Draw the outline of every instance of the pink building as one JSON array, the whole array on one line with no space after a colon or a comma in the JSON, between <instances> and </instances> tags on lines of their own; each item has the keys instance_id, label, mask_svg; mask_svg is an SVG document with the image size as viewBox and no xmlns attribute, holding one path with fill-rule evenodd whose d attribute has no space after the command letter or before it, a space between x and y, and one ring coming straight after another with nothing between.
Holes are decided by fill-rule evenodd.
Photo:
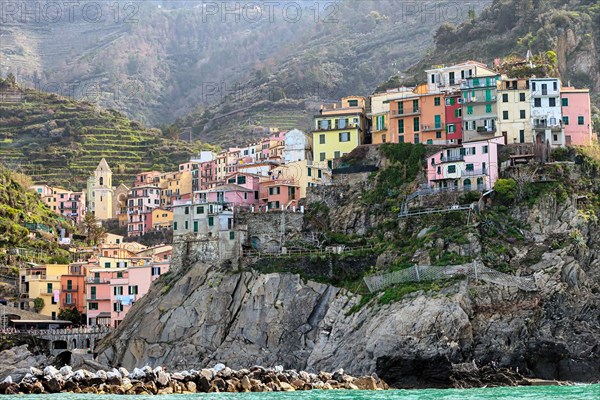
<instances>
[{"instance_id":1,"label":"pink building","mask_svg":"<svg viewBox=\"0 0 600 400\"><path fill-rule=\"evenodd\" d=\"M504 137L496 137L485 140L465 142L460 146L450 147L436 153L427 159L428 177L429 186L434 189L445 190L484 191L492 189L498 177L498 147L504 144Z\"/></svg>"},{"instance_id":2,"label":"pink building","mask_svg":"<svg viewBox=\"0 0 600 400\"><path fill-rule=\"evenodd\" d=\"M589 89L576 89L573 87L561 87L561 93L562 113L565 138L565 145L571 145L588 146L592 144L592 131L591 108Z\"/></svg>"},{"instance_id":3,"label":"pink building","mask_svg":"<svg viewBox=\"0 0 600 400\"><path fill-rule=\"evenodd\" d=\"M117 272L123 273L120 269L110 269L96 268L88 270L88 275L85 282L86 288L85 292L86 296L87 315L88 325L110 325L112 313L111 294L110 280L114 274L116 276Z\"/></svg>"},{"instance_id":4,"label":"pink building","mask_svg":"<svg viewBox=\"0 0 600 400\"><path fill-rule=\"evenodd\" d=\"M151 171L147 172L143 172L136 175L136 181L134 182L134 186L140 186L149 185L153 184L158 183L159 179L162 174L161 172L155 171Z\"/></svg>"},{"instance_id":5,"label":"pink building","mask_svg":"<svg viewBox=\"0 0 600 400\"><path fill-rule=\"evenodd\" d=\"M129 218L127 232L129 237L138 236L142 235L152 228L152 210L156 208L160 207L161 190L156 184L152 185L137 186L130 189L128 196L128 203L127 212Z\"/></svg>"},{"instance_id":6,"label":"pink building","mask_svg":"<svg viewBox=\"0 0 600 400\"><path fill-rule=\"evenodd\" d=\"M196 202L221 203L227 203L233 206L248 208L253 205L258 205L259 201L257 195L259 194L253 190L237 184L227 183L226 184L214 187L215 188L197 192L196 197Z\"/></svg>"}]
</instances>

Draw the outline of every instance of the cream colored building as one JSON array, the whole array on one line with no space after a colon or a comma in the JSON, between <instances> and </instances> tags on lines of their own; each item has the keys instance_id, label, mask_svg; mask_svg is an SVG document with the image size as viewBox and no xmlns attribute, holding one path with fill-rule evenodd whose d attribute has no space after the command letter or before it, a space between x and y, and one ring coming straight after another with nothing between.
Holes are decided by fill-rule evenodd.
<instances>
[{"instance_id":1,"label":"cream colored building","mask_svg":"<svg viewBox=\"0 0 600 400\"><path fill-rule=\"evenodd\" d=\"M323 185L331 183L331 173L329 169L322 165L312 163L311 161L301 160L276 167L272 171L272 176L277 178L279 180L293 181L294 184L298 186L300 191L299 198L306 198L307 187ZM264 178L264 180L269 180L272 178Z\"/></svg>"},{"instance_id":2,"label":"cream colored building","mask_svg":"<svg viewBox=\"0 0 600 400\"><path fill-rule=\"evenodd\" d=\"M101 221L113 218L113 197L114 191L112 185L112 172L104 157L103 157L93 175L93 183L91 186L91 193L89 207L89 211L93 212L96 218ZM89 185L88 183L88 190L90 190Z\"/></svg>"}]
</instances>

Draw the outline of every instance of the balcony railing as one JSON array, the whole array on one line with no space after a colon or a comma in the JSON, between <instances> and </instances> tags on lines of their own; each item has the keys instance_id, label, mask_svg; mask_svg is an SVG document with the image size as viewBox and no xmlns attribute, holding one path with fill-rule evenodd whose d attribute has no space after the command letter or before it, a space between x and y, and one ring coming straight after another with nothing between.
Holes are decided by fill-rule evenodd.
<instances>
[{"instance_id":1,"label":"balcony railing","mask_svg":"<svg viewBox=\"0 0 600 400\"><path fill-rule=\"evenodd\" d=\"M463 100L466 103L487 103L496 102L497 98L497 96L485 97L487 96L474 96L476 97L471 97Z\"/></svg>"},{"instance_id":2,"label":"balcony railing","mask_svg":"<svg viewBox=\"0 0 600 400\"><path fill-rule=\"evenodd\" d=\"M86 278L86 280L87 283L96 284L104 284L109 283L109 280L107 279L101 278L90 277Z\"/></svg>"},{"instance_id":3,"label":"balcony railing","mask_svg":"<svg viewBox=\"0 0 600 400\"><path fill-rule=\"evenodd\" d=\"M78 286L76 285L74 286L62 286L62 291L65 292L77 292L78 290Z\"/></svg>"},{"instance_id":4,"label":"balcony railing","mask_svg":"<svg viewBox=\"0 0 600 400\"><path fill-rule=\"evenodd\" d=\"M422 123L421 127L421 131L425 132L428 131L435 131L444 129L441 124L437 125L423 125Z\"/></svg>"},{"instance_id":5,"label":"balcony railing","mask_svg":"<svg viewBox=\"0 0 600 400\"><path fill-rule=\"evenodd\" d=\"M464 155L462 155L458 154L460 155L444 156L442 154L441 161L441 162L445 163L446 162L452 162L463 161L464 159Z\"/></svg>"},{"instance_id":6,"label":"balcony railing","mask_svg":"<svg viewBox=\"0 0 600 400\"><path fill-rule=\"evenodd\" d=\"M496 132L496 127L477 127L476 129L477 133L488 133L492 134Z\"/></svg>"},{"instance_id":7,"label":"balcony railing","mask_svg":"<svg viewBox=\"0 0 600 400\"><path fill-rule=\"evenodd\" d=\"M549 129L555 131L559 131L562 129L562 125L560 124L556 124L552 125L545 123L537 123L539 124L534 124L534 129L537 130L545 130Z\"/></svg>"},{"instance_id":8,"label":"balcony railing","mask_svg":"<svg viewBox=\"0 0 600 400\"><path fill-rule=\"evenodd\" d=\"M315 131L330 131L334 130L353 129L354 129L360 126L356 123L348 123L342 126L341 124L336 123L334 124L329 124L326 126L324 126L320 124L316 127Z\"/></svg>"},{"instance_id":9,"label":"balcony railing","mask_svg":"<svg viewBox=\"0 0 600 400\"><path fill-rule=\"evenodd\" d=\"M461 177L470 177L486 175L488 174L488 172L487 168L483 168L479 169L467 170L462 170L461 173Z\"/></svg>"},{"instance_id":10,"label":"balcony railing","mask_svg":"<svg viewBox=\"0 0 600 400\"><path fill-rule=\"evenodd\" d=\"M411 110L400 110L397 112L393 114L393 116L398 117L409 116L413 115L417 115L421 114L421 110L418 108L414 108Z\"/></svg>"},{"instance_id":11,"label":"balcony railing","mask_svg":"<svg viewBox=\"0 0 600 400\"><path fill-rule=\"evenodd\" d=\"M77 304L76 299L73 299L69 300L65 298L64 298L61 303L63 307L77 307Z\"/></svg>"},{"instance_id":12,"label":"balcony railing","mask_svg":"<svg viewBox=\"0 0 600 400\"><path fill-rule=\"evenodd\" d=\"M89 295L86 297L86 301L102 301L111 300L110 295Z\"/></svg>"}]
</instances>

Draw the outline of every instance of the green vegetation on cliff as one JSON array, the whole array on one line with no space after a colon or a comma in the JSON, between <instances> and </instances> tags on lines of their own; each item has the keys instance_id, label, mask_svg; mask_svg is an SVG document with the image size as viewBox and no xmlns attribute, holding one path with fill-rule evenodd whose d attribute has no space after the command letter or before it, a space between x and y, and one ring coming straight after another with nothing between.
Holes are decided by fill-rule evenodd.
<instances>
[{"instance_id":1,"label":"green vegetation on cliff","mask_svg":"<svg viewBox=\"0 0 600 400\"><path fill-rule=\"evenodd\" d=\"M10 167L31 176L34 181L80 190L85 187L86 179L91 175L101 159L105 156L113 171L113 181L116 186L121 182L130 183L138 172L153 169L164 171L177 170L177 164L189 160L190 156L210 146L199 143L190 144L177 139L162 136L159 130L146 128L139 123L126 118L119 112L112 110L102 110L87 102L79 102L55 95L12 86L3 93L13 98L0 103L0 161Z\"/></svg>"},{"instance_id":2,"label":"green vegetation on cliff","mask_svg":"<svg viewBox=\"0 0 600 400\"><path fill-rule=\"evenodd\" d=\"M50 260L54 257L68 257L68 252L60 248L57 243L59 229L63 228L70 232L75 228L67 221L50 210L41 200L37 194L24 188L22 184L30 183L29 179L21 174L17 174L8 170L0 165L0 260L6 261L12 255L8 249L20 248L26 252L18 256L22 259L27 259L30 252L37 253L36 257L38 261ZM39 232L31 237L29 232Z\"/></svg>"}]
</instances>

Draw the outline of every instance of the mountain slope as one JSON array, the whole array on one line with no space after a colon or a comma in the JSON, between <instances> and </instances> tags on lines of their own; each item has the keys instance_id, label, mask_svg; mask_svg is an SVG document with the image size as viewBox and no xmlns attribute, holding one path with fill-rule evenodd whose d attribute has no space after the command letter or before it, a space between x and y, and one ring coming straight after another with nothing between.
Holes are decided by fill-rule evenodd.
<instances>
[{"instance_id":1,"label":"mountain slope","mask_svg":"<svg viewBox=\"0 0 600 400\"><path fill-rule=\"evenodd\" d=\"M161 136L160 130L144 128L139 122L131 121L116 111L101 109L88 102L79 102L55 95L17 87L4 88L4 97L0 104L0 162L12 168L30 175L34 181L80 190L85 187L86 181L103 157L107 159L113 171L114 181L117 186L119 182L130 183L140 171L154 169L163 171L176 170L178 163L186 161L201 149L210 147L198 143L192 144Z\"/></svg>"},{"instance_id":2,"label":"mountain slope","mask_svg":"<svg viewBox=\"0 0 600 400\"><path fill-rule=\"evenodd\" d=\"M257 12L240 8L239 15L225 14L224 8L213 12L208 5L196 2L133 2L135 8L124 10L126 3L119 3L120 14L115 14L114 4L103 3L102 22L93 23L78 10L71 21L64 17L55 23L41 21L24 24L10 16L0 29L2 40L0 71L13 71L19 81L43 90L83 97L109 108L115 108L140 121L154 125L168 123L195 110L199 104L203 107L222 103L228 95L227 106L232 110L248 106L248 101L271 101L270 97L304 99L315 97L320 99L335 98L352 93L367 93L380 81L416 62L432 42L432 34L442 22L442 18L422 17L420 13L408 15L404 4L391 0L320 2L302 0L273 8L272 16L264 9L256 20ZM487 4L488 0L474 3L477 8ZM445 0L438 2L440 7L453 3ZM467 18L464 9L457 19ZM134 15L126 20L126 11ZM269 90L262 91L263 85L269 85Z\"/></svg>"}]
</instances>

